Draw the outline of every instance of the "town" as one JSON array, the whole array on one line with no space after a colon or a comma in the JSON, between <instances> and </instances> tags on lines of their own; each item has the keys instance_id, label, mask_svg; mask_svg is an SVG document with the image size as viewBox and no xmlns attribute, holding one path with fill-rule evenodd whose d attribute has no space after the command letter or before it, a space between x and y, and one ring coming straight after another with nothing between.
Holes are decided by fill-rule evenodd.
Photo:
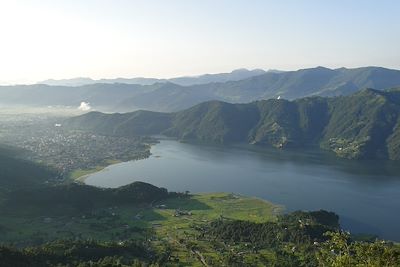
<instances>
[{"instance_id":1,"label":"town","mask_svg":"<svg viewBox=\"0 0 400 267\"><path fill-rule=\"evenodd\" d=\"M31 118L23 118L7 121L2 121L2 126L0 129L0 138L3 143L21 149L20 156L25 159L44 164L55 169L58 173L58 179L67 179L73 170L85 170L107 165L112 162L135 160L146 158L150 155L150 147L157 141L150 137L128 137L104 136L90 133L75 131L70 131L64 128L62 124L58 122L57 118L53 118L45 122L40 117Z\"/></svg>"}]
</instances>

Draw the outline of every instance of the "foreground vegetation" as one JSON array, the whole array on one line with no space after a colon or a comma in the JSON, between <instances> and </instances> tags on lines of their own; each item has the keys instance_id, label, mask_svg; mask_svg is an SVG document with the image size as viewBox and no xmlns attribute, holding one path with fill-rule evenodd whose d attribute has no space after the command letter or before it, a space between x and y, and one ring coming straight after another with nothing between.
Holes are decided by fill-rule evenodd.
<instances>
[{"instance_id":1,"label":"foreground vegetation","mask_svg":"<svg viewBox=\"0 0 400 267\"><path fill-rule=\"evenodd\" d=\"M281 207L259 199L226 193L218 193L191 195L187 193L171 193L164 189L138 182L127 186L115 189L100 189L79 184L55 186L32 190L14 191L6 194L1 210L0 227L0 240L3 245L0 249L0 266L217 266L398 266L400 262L400 247L395 244L374 239L359 241L347 233L341 231L338 216L333 213L324 211L308 212L297 212L281 215Z\"/></svg>"},{"instance_id":2,"label":"foreground vegetation","mask_svg":"<svg viewBox=\"0 0 400 267\"><path fill-rule=\"evenodd\" d=\"M342 232L331 224L323 224L315 218L322 214L331 217L326 211L310 213L300 213L283 216L272 222L258 223L236 220L222 219L185 228L178 227L167 235L162 235L160 231L155 231L149 239L133 238L121 241L71 240L58 240L35 246L18 249L8 246L0 246L0 266L349 266L400 266L400 247L396 244L380 241L366 242L355 241L348 233ZM305 224L301 224L299 218L303 219ZM331 230L324 233L320 230Z\"/></svg>"}]
</instances>

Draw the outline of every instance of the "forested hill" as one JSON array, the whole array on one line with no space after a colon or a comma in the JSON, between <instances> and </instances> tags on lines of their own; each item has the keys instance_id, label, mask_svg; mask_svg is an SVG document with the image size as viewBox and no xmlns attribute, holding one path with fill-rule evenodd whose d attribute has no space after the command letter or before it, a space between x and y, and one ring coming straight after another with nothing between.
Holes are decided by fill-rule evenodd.
<instances>
[{"instance_id":1,"label":"forested hill","mask_svg":"<svg viewBox=\"0 0 400 267\"><path fill-rule=\"evenodd\" d=\"M105 114L98 112L93 112L69 119L65 123L65 127L105 134L126 136L133 135L161 134L177 138L181 140L192 140L223 143L234 142L246 142L254 144L270 145L279 148L319 145L323 148L334 151L338 156L349 158L387 158L400 161L400 89L395 89L384 91L366 89L351 95L330 98L316 97L305 98L292 101L277 99L264 100L245 104L233 104L217 101L206 102L176 113L163 113L144 111L120 114Z\"/></svg>"},{"instance_id":2,"label":"forested hill","mask_svg":"<svg viewBox=\"0 0 400 267\"><path fill-rule=\"evenodd\" d=\"M241 75L237 76L234 72L235 79L223 76L200 76L193 81L171 80L144 85L136 84L127 84L127 81L121 80L116 83L100 83L77 86L51 86L42 84L10 86L0 86L0 105L33 106L37 107L60 106L78 107L82 101L89 102L93 109L122 112L138 109L167 112L174 112L187 108L205 101L216 100L232 103L245 103L258 100L279 97L291 100L312 96L331 96L348 95L365 88L374 88L378 90L383 90L400 86L400 71L376 67L366 67L351 69L342 68L338 69L332 69L321 67L293 71L279 72L254 72L251 76Z\"/></svg>"}]
</instances>

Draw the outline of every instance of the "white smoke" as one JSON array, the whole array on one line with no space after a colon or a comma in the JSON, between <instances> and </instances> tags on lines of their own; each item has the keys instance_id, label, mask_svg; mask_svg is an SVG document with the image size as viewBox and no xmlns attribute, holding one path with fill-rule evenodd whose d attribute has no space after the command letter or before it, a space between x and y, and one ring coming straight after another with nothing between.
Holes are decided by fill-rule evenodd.
<instances>
[{"instance_id":1,"label":"white smoke","mask_svg":"<svg viewBox=\"0 0 400 267\"><path fill-rule=\"evenodd\" d=\"M81 102L79 107L77 108L82 111L87 111L91 109L91 107L89 102Z\"/></svg>"}]
</instances>

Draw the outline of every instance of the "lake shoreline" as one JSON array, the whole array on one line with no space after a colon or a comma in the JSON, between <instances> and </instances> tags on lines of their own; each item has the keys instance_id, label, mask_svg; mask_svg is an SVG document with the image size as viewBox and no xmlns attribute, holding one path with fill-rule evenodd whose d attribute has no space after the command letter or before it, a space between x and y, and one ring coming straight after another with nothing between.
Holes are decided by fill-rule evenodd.
<instances>
[{"instance_id":1,"label":"lake shoreline","mask_svg":"<svg viewBox=\"0 0 400 267\"><path fill-rule=\"evenodd\" d=\"M121 163L135 161L148 159L152 155L151 150L151 148L159 143L159 140L157 140L153 143L146 144L148 145L148 149L146 150L146 154L144 157L143 155L136 157L127 160L117 159L106 160L103 164L99 164L91 168L85 169L77 169L70 172L68 176L69 179L75 182L81 183L85 183L86 179L91 175L95 173L103 171L107 168L111 166L116 165Z\"/></svg>"},{"instance_id":2,"label":"lake shoreline","mask_svg":"<svg viewBox=\"0 0 400 267\"><path fill-rule=\"evenodd\" d=\"M149 136L155 139L153 143L148 143L148 150L145 152L149 152L146 156L138 157L127 160L116 159L108 160L103 164L101 164L97 165L92 168L84 169L79 169L71 171L69 175L69 179L75 182L81 183L85 184L86 179L91 175L96 173L99 172L103 171L109 167L122 163L131 162L142 160L146 160L152 156L151 149L156 145L160 143L160 141L165 140L172 140L180 142L182 142L174 138L172 138L160 135L156 135L152 136ZM158 158L161 156L154 156Z\"/></svg>"},{"instance_id":3,"label":"lake shoreline","mask_svg":"<svg viewBox=\"0 0 400 267\"><path fill-rule=\"evenodd\" d=\"M296 151L266 150L251 146L206 146L161 139L159 143L151 148L151 156L145 160L127 162L111 165L107 171L100 171L84 177L84 184L107 188L119 187L137 181L141 181L163 187L176 192L189 191L193 193L208 192L231 192L247 196L253 196L283 205L287 212L298 210L317 210L321 209L333 211L345 218L343 227L355 233L371 233L390 240L400 240L400 232L397 226L400 222L400 216L391 212L382 213L387 210L395 210L400 202L400 182L399 178L400 166L388 161L383 162L357 161L336 158L319 150L313 151Z\"/></svg>"}]
</instances>

